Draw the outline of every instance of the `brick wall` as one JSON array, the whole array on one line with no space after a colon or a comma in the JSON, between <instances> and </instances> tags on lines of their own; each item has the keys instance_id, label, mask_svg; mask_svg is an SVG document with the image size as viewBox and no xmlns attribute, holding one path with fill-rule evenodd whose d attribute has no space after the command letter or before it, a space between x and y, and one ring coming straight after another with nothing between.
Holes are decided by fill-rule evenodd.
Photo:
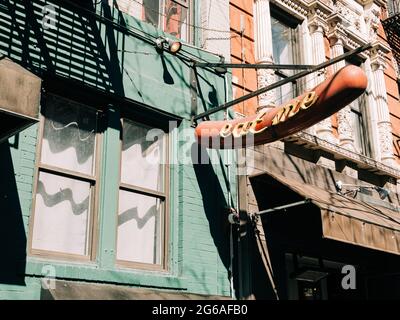
<instances>
[{"instance_id":1,"label":"brick wall","mask_svg":"<svg viewBox=\"0 0 400 320\"><path fill-rule=\"evenodd\" d=\"M231 43L231 55L232 63L255 63L254 31L253 8L253 0L231 0L230 5L231 33L232 38ZM232 69L233 77L233 92L234 98L238 98L248 93L257 89L257 77L255 69ZM247 100L235 106L235 111L245 115L254 114L257 108L258 101L256 96L255 98Z\"/></svg>"}]
</instances>

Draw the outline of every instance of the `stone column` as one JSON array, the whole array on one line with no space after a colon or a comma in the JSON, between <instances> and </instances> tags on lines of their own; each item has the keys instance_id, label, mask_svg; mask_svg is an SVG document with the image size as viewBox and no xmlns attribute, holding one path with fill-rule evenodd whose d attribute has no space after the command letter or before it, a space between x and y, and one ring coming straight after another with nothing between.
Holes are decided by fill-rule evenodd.
<instances>
[{"instance_id":1,"label":"stone column","mask_svg":"<svg viewBox=\"0 0 400 320\"><path fill-rule=\"evenodd\" d=\"M352 126L351 115L351 111L350 106L347 106L338 112L338 123L339 145L351 151L357 152L354 143L354 135ZM344 50L343 41L345 37L345 33L342 26L340 22L336 21L330 24L332 29L329 38L331 49L331 58L333 58L343 54ZM342 60L331 66L334 74L336 72L346 65L345 60Z\"/></svg>"},{"instance_id":2,"label":"stone column","mask_svg":"<svg viewBox=\"0 0 400 320\"><path fill-rule=\"evenodd\" d=\"M309 30L311 39L312 55L312 62L314 65L318 65L326 60L325 56L324 39L324 30L326 27L323 22L319 19L314 18L310 20L309 26ZM331 117L325 119L318 123L315 127L315 132L318 137L330 142L335 143L335 139L333 135ZM313 76L312 87L314 87L320 83L325 80L325 74L320 72L312 75Z\"/></svg>"},{"instance_id":3,"label":"stone column","mask_svg":"<svg viewBox=\"0 0 400 320\"><path fill-rule=\"evenodd\" d=\"M269 0L255 0L254 3L255 36L256 59L256 63L263 64L272 64L273 62L272 52L273 54L270 8ZM259 89L274 83L276 79L273 69L257 69L257 81ZM259 108L260 109L267 107L274 107L276 98L275 89L258 96Z\"/></svg>"},{"instance_id":4,"label":"stone column","mask_svg":"<svg viewBox=\"0 0 400 320\"><path fill-rule=\"evenodd\" d=\"M380 43L371 50L371 65L374 85L373 90L374 97L377 109L377 121L379 140L380 160L385 164L393 166L395 162L393 151L393 146L392 129L390 119L384 74L385 64L385 55L390 49L383 47Z\"/></svg>"}]
</instances>

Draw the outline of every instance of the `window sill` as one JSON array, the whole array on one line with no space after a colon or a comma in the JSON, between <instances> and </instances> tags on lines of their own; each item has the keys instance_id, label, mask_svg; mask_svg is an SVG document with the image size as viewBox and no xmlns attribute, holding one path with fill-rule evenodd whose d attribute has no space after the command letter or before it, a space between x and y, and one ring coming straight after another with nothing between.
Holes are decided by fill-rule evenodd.
<instances>
[{"instance_id":1,"label":"window sill","mask_svg":"<svg viewBox=\"0 0 400 320\"><path fill-rule=\"evenodd\" d=\"M400 179L400 170L391 166L384 164L383 163L360 154L346 149L318 137L305 132L301 132L284 139L284 141L290 142L299 145L301 145L305 148L324 151L332 155L335 160L345 160L355 165L358 169L365 170L377 175L392 177L396 179Z\"/></svg>"},{"instance_id":2,"label":"window sill","mask_svg":"<svg viewBox=\"0 0 400 320\"><path fill-rule=\"evenodd\" d=\"M111 269L101 267L95 262L76 262L56 260L46 260L35 257L27 257L25 276L40 277L54 277L57 279L79 280L87 282L97 282L127 285L147 286L180 290L185 290L186 286L186 279L180 276L176 276L170 273L162 272L127 269L121 269L116 266ZM49 271L49 266L55 269ZM50 272L54 271L54 274Z\"/></svg>"}]
</instances>

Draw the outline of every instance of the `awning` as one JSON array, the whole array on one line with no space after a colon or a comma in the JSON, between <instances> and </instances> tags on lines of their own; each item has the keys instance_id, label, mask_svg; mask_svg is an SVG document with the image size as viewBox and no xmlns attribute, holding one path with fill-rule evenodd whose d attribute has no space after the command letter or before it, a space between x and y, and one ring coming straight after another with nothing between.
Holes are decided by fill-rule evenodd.
<instances>
[{"instance_id":1,"label":"awning","mask_svg":"<svg viewBox=\"0 0 400 320\"><path fill-rule=\"evenodd\" d=\"M323 237L356 245L400 255L400 213L384 207L376 205L372 205L365 202L308 184L275 173L265 172L270 176L282 184L286 186L312 203L320 208L321 212L322 231Z\"/></svg>"}]
</instances>

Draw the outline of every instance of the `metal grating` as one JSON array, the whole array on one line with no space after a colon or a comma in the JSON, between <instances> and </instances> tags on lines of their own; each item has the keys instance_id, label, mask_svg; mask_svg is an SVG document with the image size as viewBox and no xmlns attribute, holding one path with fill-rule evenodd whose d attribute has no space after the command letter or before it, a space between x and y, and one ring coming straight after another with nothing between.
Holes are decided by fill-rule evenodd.
<instances>
[{"instance_id":1,"label":"metal grating","mask_svg":"<svg viewBox=\"0 0 400 320\"><path fill-rule=\"evenodd\" d=\"M397 13L390 16L382 22L387 38L388 42L392 49L393 55L399 67L400 65L400 12L397 12Z\"/></svg>"}]
</instances>

